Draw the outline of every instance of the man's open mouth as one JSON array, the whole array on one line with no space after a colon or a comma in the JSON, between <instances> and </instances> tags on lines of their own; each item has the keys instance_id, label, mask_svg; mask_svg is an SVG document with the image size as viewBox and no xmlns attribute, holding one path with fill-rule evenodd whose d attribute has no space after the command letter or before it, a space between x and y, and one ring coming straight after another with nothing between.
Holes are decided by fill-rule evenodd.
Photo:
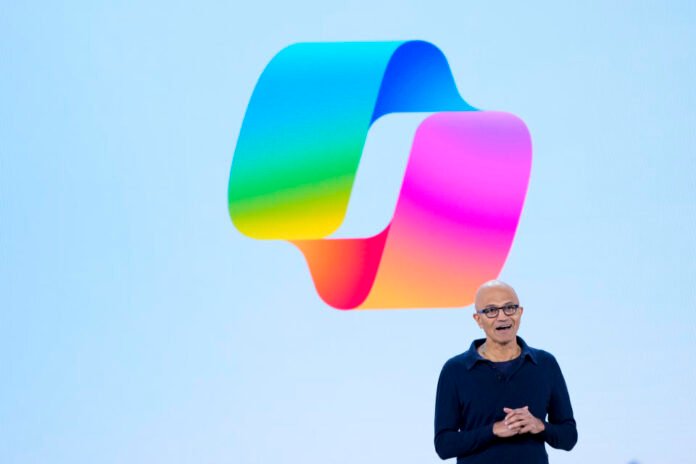
<instances>
[{"instance_id":1,"label":"man's open mouth","mask_svg":"<svg viewBox=\"0 0 696 464\"><path fill-rule=\"evenodd\" d=\"M512 324L507 324L509 325L504 325L496 327L497 332L498 331L502 331L509 330L512 328Z\"/></svg>"}]
</instances>

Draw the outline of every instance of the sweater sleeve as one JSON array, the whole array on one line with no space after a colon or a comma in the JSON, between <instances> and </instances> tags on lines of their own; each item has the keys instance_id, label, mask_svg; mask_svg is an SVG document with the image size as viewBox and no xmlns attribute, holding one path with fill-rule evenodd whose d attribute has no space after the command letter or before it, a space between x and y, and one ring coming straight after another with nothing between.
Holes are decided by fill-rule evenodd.
<instances>
[{"instance_id":1,"label":"sweater sleeve","mask_svg":"<svg viewBox=\"0 0 696 464\"><path fill-rule=\"evenodd\" d=\"M434 439L435 449L439 457L443 460L459 456L465 456L476 452L488 444L494 439L493 424L466 431L459 430L460 418L460 403L456 385L453 367L452 363L446 363L441 372L437 387L435 410L435 435Z\"/></svg>"},{"instance_id":2,"label":"sweater sleeve","mask_svg":"<svg viewBox=\"0 0 696 464\"><path fill-rule=\"evenodd\" d=\"M551 447L564 450L569 451L575 446L578 436L569 395L565 381L557 361L553 358L553 383L549 405L548 416L548 421L544 421L545 428L544 435L544 439Z\"/></svg>"}]
</instances>

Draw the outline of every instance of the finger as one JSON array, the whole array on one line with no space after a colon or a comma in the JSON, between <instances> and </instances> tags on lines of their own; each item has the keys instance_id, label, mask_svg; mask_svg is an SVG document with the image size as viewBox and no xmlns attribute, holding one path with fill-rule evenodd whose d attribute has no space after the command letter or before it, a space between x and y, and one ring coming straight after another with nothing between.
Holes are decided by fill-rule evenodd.
<instances>
[{"instance_id":1,"label":"finger","mask_svg":"<svg viewBox=\"0 0 696 464\"><path fill-rule=\"evenodd\" d=\"M524 417L529 415L528 411L524 409L516 409L511 412L507 414L505 420L509 420L514 417Z\"/></svg>"},{"instance_id":2,"label":"finger","mask_svg":"<svg viewBox=\"0 0 696 464\"><path fill-rule=\"evenodd\" d=\"M528 419L519 417L516 417L504 423L510 427L520 427L525 425L529 423Z\"/></svg>"},{"instance_id":3,"label":"finger","mask_svg":"<svg viewBox=\"0 0 696 464\"><path fill-rule=\"evenodd\" d=\"M535 421L531 421L530 423L526 424L522 427L520 429L519 433L537 433L542 429L540 429Z\"/></svg>"},{"instance_id":4,"label":"finger","mask_svg":"<svg viewBox=\"0 0 696 464\"><path fill-rule=\"evenodd\" d=\"M527 417L533 417L529 410L525 408L515 409L511 414L509 414L510 417L514 416Z\"/></svg>"},{"instance_id":5,"label":"finger","mask_svg":"<svg viewBox=\"0 0 696 464\"><path fill-rule=\"evenodd\" d=\"M518 433L519 429L522 428L520 425L510 424L511 425L506 425L506 428L513 434Z\"/></svg>"},{"instance_id":6,"label":"finger","mask_svg":"<svg viewBox=\"0 0 696 464\"><path fill-rule=\"evenodd\" d=\"M524 418L525 417L518 414L514 414L505 418L504 420L506 424L509 423L518 421Z\"/></svg>"},{"instance_id":7,"label":"finger","mask_svg":"<svg viewBox=\"0 0 696 464\"><path fill-rule=\"evenodd\" d=\"M510 422L510 421L518 418L521 417L519 414L515 413L511 413L506 416L504 420L506 423Z\"/></svg>"},{"instance_id":8,"label":"finger","mask_svg":"<svg viewBox=\"0 0 696 464\"><path fill-rule=\"evenodd\" d=\"M526 416L524 417L517 417L510 421L508 422L513 422L517 424L524 424L522 425L534 424L536 420L533 416Z\"/></svg>"},{"instance_id":9,"label":"finger","mask_svg":"<svg viewBox=\"0 0 696 464\"><path fill-rule=\"evenodd\" d=\"M527 425L527 426L519 428L518 430L518 434L528 433L532 431L532 427L531 425Z\"/></svg>"},{"instance_id":10,"label":"finger","mask_svg":"<svg viewBox=\"0 0 696 464\"><path fill-rule=\"evenodd\" d=\"M528 426L524 426L528 428L530 432L536 434L542 432L544 429L544 423L540 420L534 417L533 417L530 422Z\"/></svg>"}]
</instances>

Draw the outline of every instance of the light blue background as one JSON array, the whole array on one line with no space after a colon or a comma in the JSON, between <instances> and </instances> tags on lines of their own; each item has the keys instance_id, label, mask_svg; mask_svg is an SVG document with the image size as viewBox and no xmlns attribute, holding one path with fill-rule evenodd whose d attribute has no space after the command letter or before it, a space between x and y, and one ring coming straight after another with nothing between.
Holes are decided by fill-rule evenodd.
<instances>
[{"instance_id":1,"label":"light blue background","mask_svg":"<svg viewBox=\"0 0 696 464\"><path fill-rule=\"evenodd\" d=\"M525 120L533 136L534 160L530 188L518 233L502 277L517 287L525 310L520 333L530 344L554 352L566 376L581 437L572 453L549 451L554 463L695 463L696 233L695 37L696 9L693 2L344 1L338 2L2 2L0 22L0 463L322 463L439 463L432 444L434 393L439 370L446 359L465 350L480 333L467 309L340 312L326 306L318 299L301 255L287 243L252 241L235 231L225 209L228 174L238 131L256 79L270 58L285 45L300 41L427 39L441 48L448 58L462 95L476 107L512 112ZM414 119L393 117L380 121L371 133L345 232L374 229L393 203Z\"/></svg>"}]
</instances>

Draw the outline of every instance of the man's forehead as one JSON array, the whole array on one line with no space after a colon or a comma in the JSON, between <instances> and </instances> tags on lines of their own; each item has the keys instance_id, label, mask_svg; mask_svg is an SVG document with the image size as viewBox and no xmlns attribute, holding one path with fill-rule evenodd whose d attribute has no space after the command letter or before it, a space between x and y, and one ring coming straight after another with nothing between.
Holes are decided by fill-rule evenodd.
<instances>
[{"instance_id":1,"label":"man's forehead","mask_svg":"<svg viewBox=\"0 0 696 464\"><path fill-rule=\"evenodd\" d=\"M509 285L503 282L495 280L484 283L477 291L475 299L475 305L477 308L493 304L497 305L512 302L519 303L518 298L514 289Z\"/></svg>"}]
</instances>

